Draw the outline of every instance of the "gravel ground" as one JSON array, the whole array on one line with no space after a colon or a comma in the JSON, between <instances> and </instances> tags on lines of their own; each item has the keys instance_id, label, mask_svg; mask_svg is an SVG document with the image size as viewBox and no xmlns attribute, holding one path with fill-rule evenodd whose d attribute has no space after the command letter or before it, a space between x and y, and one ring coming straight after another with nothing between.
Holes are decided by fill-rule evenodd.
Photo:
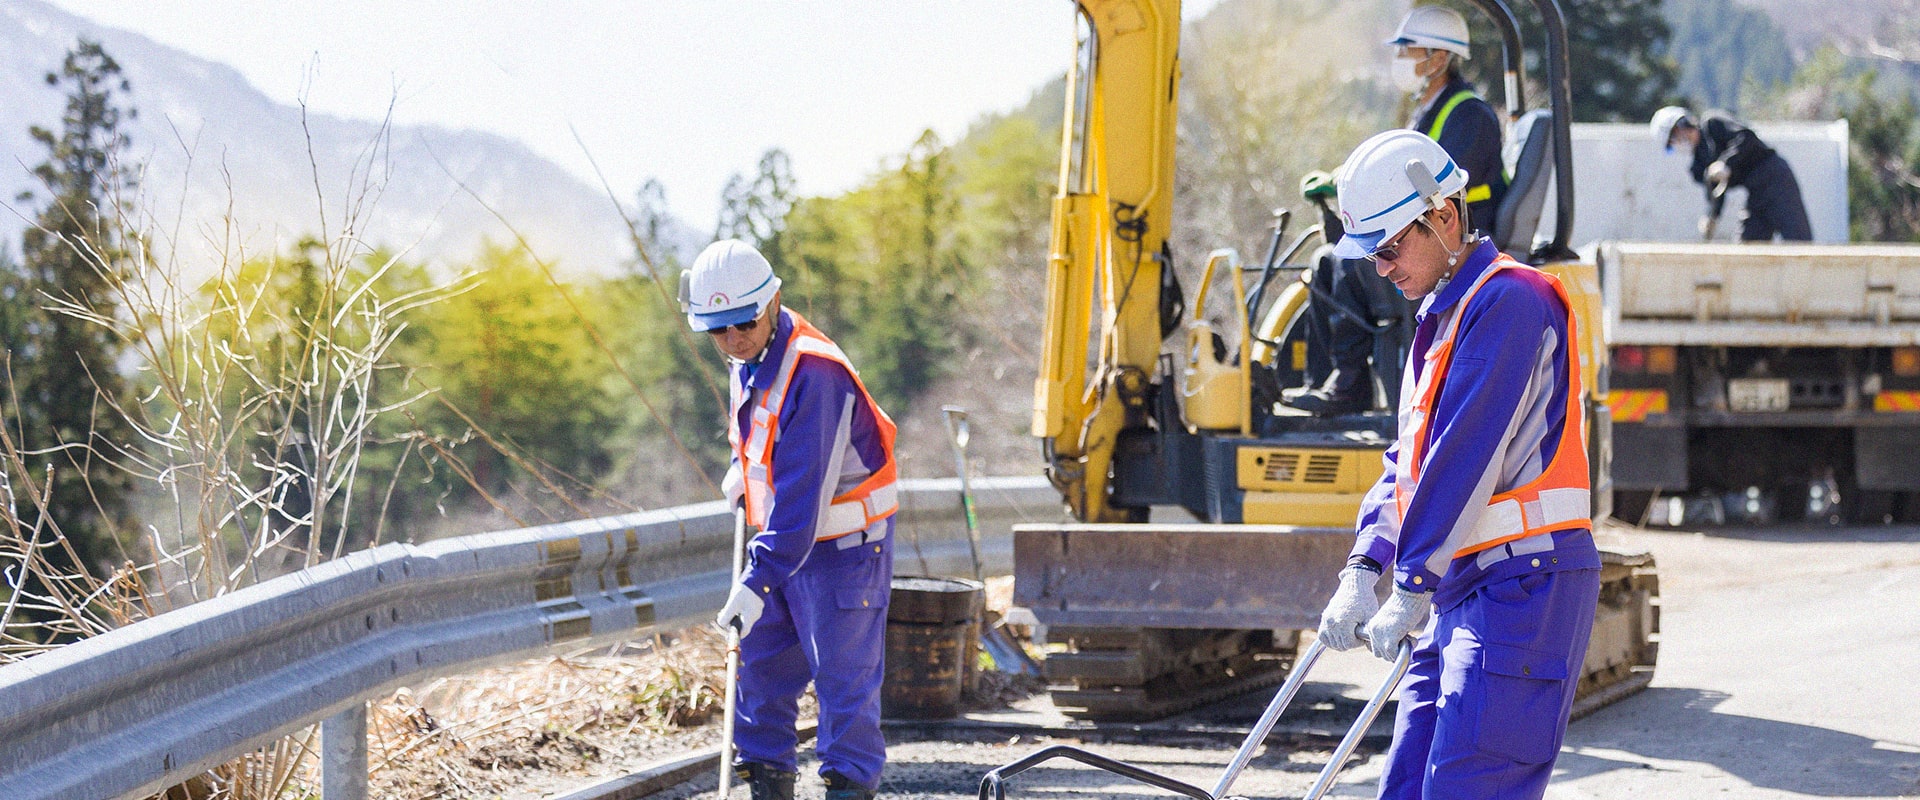
<instances>
[{"instance_id":1,"label":"gravel ground","mask_svg":"<svg viewBox=\"0 0 1920 800\"><path fill-rule=\"evenodd\" d=\"M1050 744L1074 744L1211 790L1232 754L1233 746L1211 741L1161 741L1151 745L1085 741L1077 739L1013 737L995 741L889 740L889 766L883 793L886 798L939 800L976 797L983 774ZM1073 762L1061 760L1045 763L1008 781L1008 797L1166 797L1166 792ZM1256 758L1232 792L1255 797L1298 797L1311 785L1330 753L1322 746L1267 752ZM712 795L714 779L704 778L655 796L655 800L679 800ZM803 766L795 797L805 800L818 800L825 792L813 774L818 765L809 759ZM745 790L736 790L735 797L745 798ZM1359 796L1337 792L1334 796Z\"/></svg>"}]
</instances>

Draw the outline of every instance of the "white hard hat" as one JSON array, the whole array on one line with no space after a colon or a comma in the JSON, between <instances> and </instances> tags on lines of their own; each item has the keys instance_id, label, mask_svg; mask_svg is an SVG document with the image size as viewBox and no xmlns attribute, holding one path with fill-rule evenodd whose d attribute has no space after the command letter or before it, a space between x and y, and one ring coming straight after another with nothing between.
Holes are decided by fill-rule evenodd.
<instances>
[{"instance_id":1,"label":"white hard hat","mask_svg":"<svg viewBox=\"0 0 1920 800\"><path fill-rule=\"evenodd\" d=\"M1691 115L1687 109L1679 106L1666 106L1657 110L1652 117L1650 123L1650 130L1655 143L1664 147L1669 145L1672 133L1676 126L1684 122L1691 124Z\"/></svg>"},{"instance_id":2,"label":"white hard hat","mask_svg":"<svg viewBox=\"0 0 1920 800\"><path fill-rule=\"evenodd\" d=\"M742 241L730 239L715 242L703 250L681 277L680 299L691 328L696 331L708 331L757 319L782 285L768 262L752 245Z\"/></svg>"},{"instance_id":3,"label":"white hard hat","mask_svg":"<svg viewBox=\"0 0 1920 800\"><path fill-rule=\"evenodd\" d=\"M1385 43L1389 45L1417 47L1450 51L1465 59L1470 59L1469 47L1470 41L1466 20L1458 13L1442 6L1427 5L1414 7L1404 19L1394 37Z\"/></svg>"},{"instance_id":4,"label":"white hard hat","mask_svg":"<svg viewBox=\"0 0 1920 800\"><path fill-rule=\"evenodd\" d=\"M1463 192L1468 183L1468 176L1435 140L1414 130L1396 129L1374 135L1355 149L1341 168L1336 179L1337 194L1345 233L1332 252L1340 258L1360 258L1372 254L1383 242L1402 231L1428 210L1442 207L1448 197Z\"/></svg>"}]
</instances>

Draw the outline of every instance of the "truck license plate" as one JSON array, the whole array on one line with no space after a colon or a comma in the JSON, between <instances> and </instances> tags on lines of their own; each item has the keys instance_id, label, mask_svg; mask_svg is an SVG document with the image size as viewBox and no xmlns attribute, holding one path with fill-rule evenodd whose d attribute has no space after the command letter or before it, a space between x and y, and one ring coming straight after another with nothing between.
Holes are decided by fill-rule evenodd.
<instances>
[{"instance_id":1,"label":"truck license plate","mask_svg":"<svg viewBox=\"0 0 1920 800\"><path fill-rule=\"evenodd\" d=\"M1737 412L1772 412L1785 411L1789 408L1790 385L1787 379L1733 379L1728 381L1728 399L1730 408Z\"/></svg>"}]
</instances>

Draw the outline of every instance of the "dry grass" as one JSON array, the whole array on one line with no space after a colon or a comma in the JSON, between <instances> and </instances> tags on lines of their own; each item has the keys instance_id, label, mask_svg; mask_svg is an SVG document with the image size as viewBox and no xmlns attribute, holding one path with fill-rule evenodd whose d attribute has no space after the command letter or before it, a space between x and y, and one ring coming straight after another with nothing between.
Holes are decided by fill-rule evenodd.
<instances>
[{"instance_id":1,"label":"dry grass","mask_svg":"<svg viewBox=\"0 0 1920 800\"><path fill-rule=\"evenodd\" d=\"M615 764L661 757L715 742L724 689L724 639L712 631L700 627L614 653L542 658L439 680L374 703L369 716L371 795L399 800L499 796L539 782L598 775Z\"/></svg>"}]
</instances>

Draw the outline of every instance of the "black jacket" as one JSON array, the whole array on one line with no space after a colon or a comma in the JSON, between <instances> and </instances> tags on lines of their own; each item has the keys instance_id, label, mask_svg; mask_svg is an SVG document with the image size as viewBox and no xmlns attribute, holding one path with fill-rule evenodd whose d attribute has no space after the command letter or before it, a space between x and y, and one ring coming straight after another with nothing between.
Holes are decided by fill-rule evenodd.
<instances>
[{"instance_id":1,"label":"black jacket","mask_svg":"<svg viewBox=\"0 0 1920 800\"><path fill-rule=\"evenodd\" d=\"M1724 162L1729 170L1729 186L1746 186L1746 180L1754 168L1773 156L1775 152L1747 127L1721 112L1706 112L1699 123L1700 137L1694 148L1690 171L1693 180L1704 186L1714 216L1719 215L1725 197L1715 198L1712 194L1713 187L1706 182L1705 171L1715 161Z\"/></svg>"},{"instance_id":2,"label":"black jacket","mask_svg":"<svg viewBox=\"0 0 1920 800\"><path fill-rule=\"evenodd\" d=\"M1413 128L1436 139L1456 164L1468 171L1470 188L1484 184L1490 189L1490 197L1468 204L1473 228L1491 233L1496 211L1508 185L1502 154L1503 127L1497 113L1490 104L1475 93L1473 86L1456 75L1441 91L1436 100L1419 118ZM1460 91L1472 95L1454 106L1436 136L1433 132L1436 121L1451 99Z\"/></svg>"}]
</instances>

